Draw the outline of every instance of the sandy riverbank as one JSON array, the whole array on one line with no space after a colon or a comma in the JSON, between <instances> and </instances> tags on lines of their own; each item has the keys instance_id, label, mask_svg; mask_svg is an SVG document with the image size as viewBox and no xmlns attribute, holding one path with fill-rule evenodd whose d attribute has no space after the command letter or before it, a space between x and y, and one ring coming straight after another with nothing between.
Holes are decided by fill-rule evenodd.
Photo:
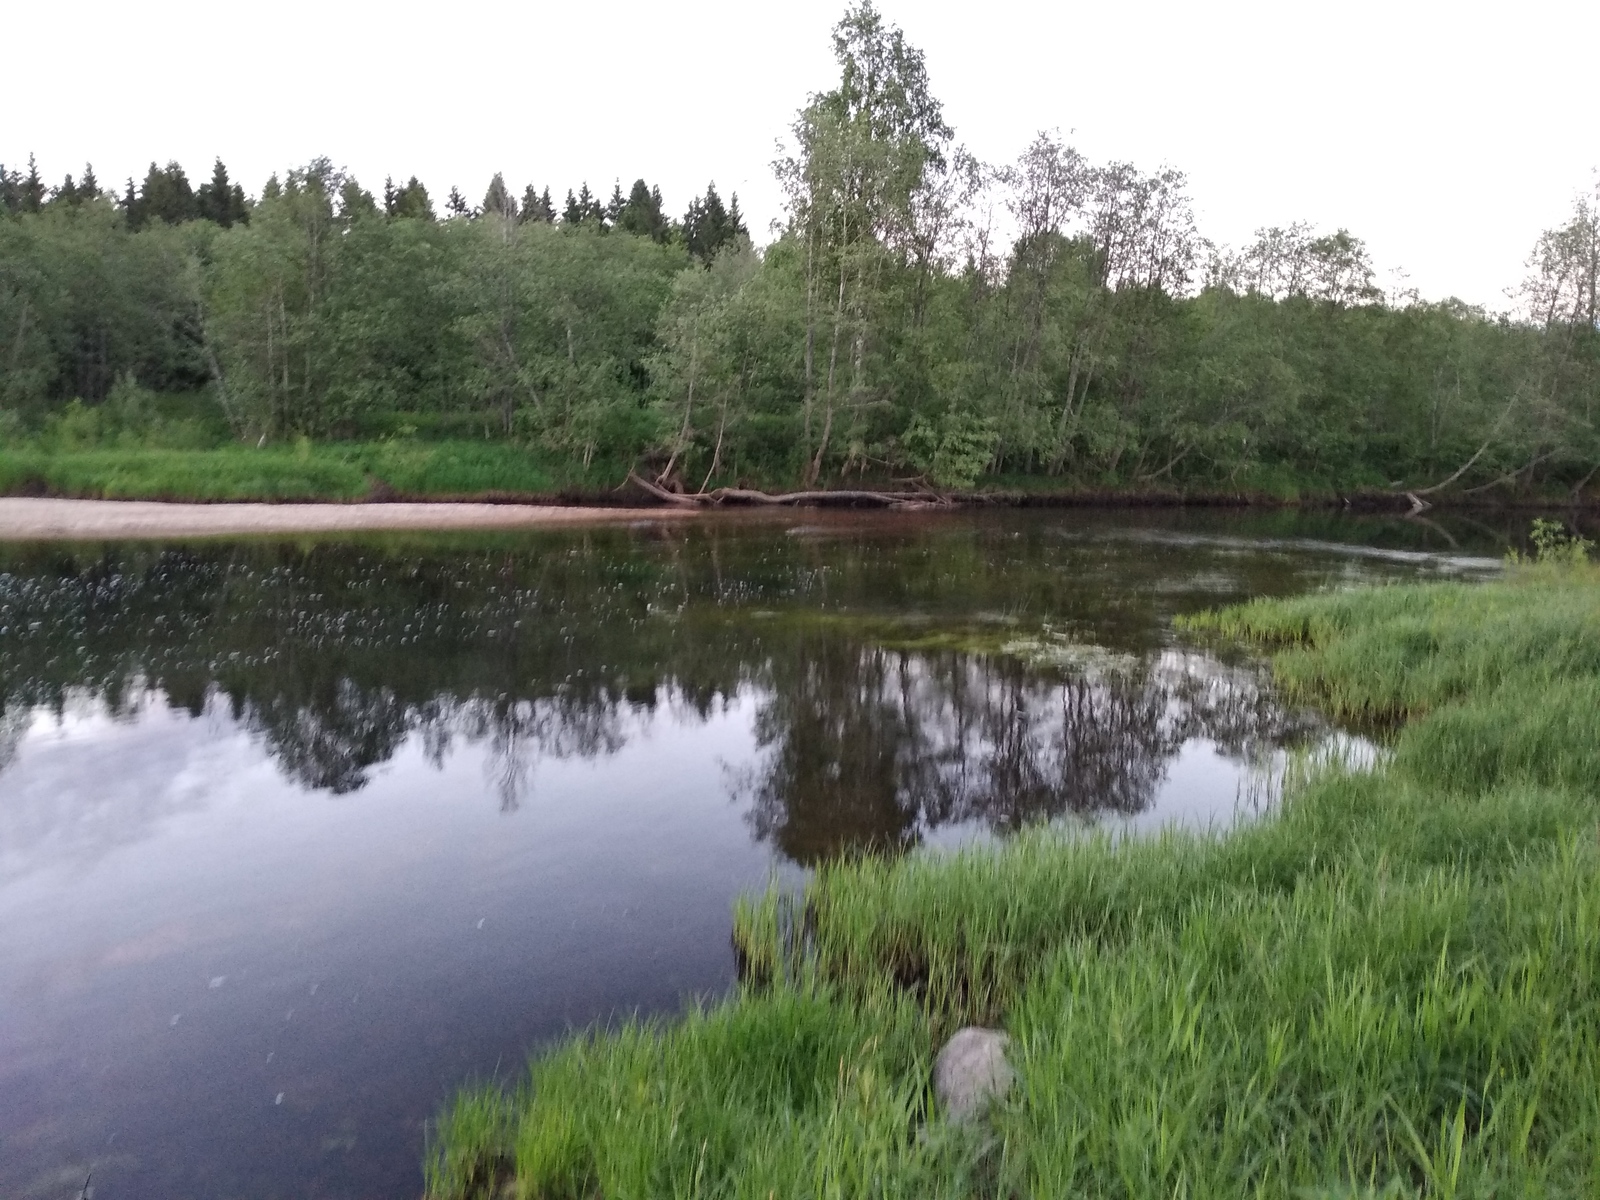
<instances>
[{"instance_id":1,"label":"sandy riverbank","mask_svg":"<svg viewBox=\"0 0 1600 1200\"><path fill-rule=\"evenodd\" d=\"M0 497L0 540L155 538L344 532L539 528L580 524L683 520L695 511L673 508L577 507L471 503L286 504L242 503L190 504L179 503Z\"/></svg>"}]
</instances>

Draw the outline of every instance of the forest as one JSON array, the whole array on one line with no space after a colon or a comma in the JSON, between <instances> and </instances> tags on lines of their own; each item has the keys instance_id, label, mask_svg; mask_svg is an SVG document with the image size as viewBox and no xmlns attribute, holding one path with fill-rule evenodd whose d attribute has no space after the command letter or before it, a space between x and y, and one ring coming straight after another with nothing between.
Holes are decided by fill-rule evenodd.
<instances>
[{"instance_id":1,"label":"forest","mask_svg":"<svg viewBox=\"0 0 1600 1200\"><path fill-rule=\"evenodd\" d=\"M116 193L86 171L51 187L34 168L0 167L0 449L50 454L480 442L596 480L637 473L672 491L699 492L719 485L996 487L1297 494L1370 489L1438 498L1585 497L1600 471L1600 191L1575 198L1568 221L1538 236L1505 313L1385 291L1360 238L1295 222L1259 230L1251 244L1233 249L1202 236L1181 171L1088 160L1056 132L1041 131L1015 163L984 164L960 145L934 92L923 55L867 2L848 9L833 33L839 80L799 109L774 169L786 196L783 216L758 245L737 205L709 184L678 219L643 178L601 200L587 183L558 202L547 185L518 187L495 174L477 205L453 187L440 205L415 175L372 191L325 157L273 176L251 197L220 162L198 188L175 162Z\"/></svg>"}]
</instances>

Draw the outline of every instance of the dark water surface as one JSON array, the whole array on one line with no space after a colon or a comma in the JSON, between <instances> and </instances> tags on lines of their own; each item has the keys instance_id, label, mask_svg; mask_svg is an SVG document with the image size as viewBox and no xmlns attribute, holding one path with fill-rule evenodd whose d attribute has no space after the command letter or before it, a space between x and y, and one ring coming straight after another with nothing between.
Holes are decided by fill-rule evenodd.
<instances>
[{"instance_id":1,"label":"dark water surface","mask_svg":"<svg viewBox=\"0 0 1600 1200\"><path fill-rule=\"evenodd\" d=\"M419 1193L425 1121L463 1080L515 1075L528 1050L571 1029L631 1012L669 1012L732 983L731 898L843 851L959 843L1047 820L1132 826L1224 824L1267 805L1286 752L1339 738L1317 715L1278 703L1258 662L1182 644L1171 616L1246 598L1380 579L1490 573L1505 543L1486 527L1289 515L1013 513L943 517L829 514L495 536L0 548L0 1196L75 1197L92 1167L96 1198L395 1197Z\"/></svg>"}]
</instances>

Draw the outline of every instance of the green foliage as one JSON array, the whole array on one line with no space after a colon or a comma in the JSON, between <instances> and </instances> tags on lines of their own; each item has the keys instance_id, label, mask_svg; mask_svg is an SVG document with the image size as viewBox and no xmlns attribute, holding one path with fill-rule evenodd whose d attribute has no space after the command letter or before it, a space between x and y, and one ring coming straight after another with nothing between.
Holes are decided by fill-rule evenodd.
<instances>
[{"instance_id":1,"label":"green foliage","mask_svg":"<svg viewBox=\"0 0 1600 1200\"><path fill-rule=\"evenodd\" d=\"M140 385L131 374L123 374L114 382L103 404L89 406L76 399L44 418L37 444L63 454L98 447L121 447L131 449L206 449L216 445L224 434L216 418L220 416L203 396L197 404L190 395L164 396Z\"/></svg>"},{"instance_id":2,"label":"green foliage","mask_svg":"<svg viewBox=\"0 0 1600 1200\"><path fill-rule=\"evenodd\" d=\"M997 436L992 419L951 407L934 422L920 416L914 417L903 438L905 453L909 461L936 483L944 486L970 489L985 471L993 457Z\"/></svg>"},{"instance_id":3,"label":"green foliage","mask_svg":"<svg viewBox=\"0 0 1600 1200\"><path fill-rule=\"evenodd\" d=\"M1600 736L1600 625L1592 567L1526 570L1499 584L1390 587L1254 604L1191 622L1191 628L1284 643L1277 673L1345 710L1425 713L1397 733L1390 755L1370 770L1305 762L1279 814L1224 836L1181 832L1121 841L1038 830L997 847L823 866L798 897L775 889L739 904L734 932L753 984L720 1007L679 1024L589 1035L537 1060L527 1081L509 1093L471 1092L458 1105L505 1105L507 1133L492 1151L517 1195L818 1195L822 1181L857 1180L838 1194L1306 1196L1591 1196L1600 1179L1591 1133L1600 1119L1600 849L1593 836ZM1022 1083L976 1142L949 1142L922 1097L931 1052L956 1026L976 1020L1005 1026ZM430 1197L463 1196L460 1146L447 1121L430 1170ZM841 1134L822 1135L815 1114L834 1114L856 1071L873 1076Z\"/></svg>"},{"instance_id":4,"label":"green foliage","mask_svg":"<svg viewBox=\"0 0 1600 1200\"><path fill-rule=\"evenodd\" d=\"M502 176L492 177L477 209L454 187L442 221L420 180L386 181L380 201L325 158L272 177L253 203L219 161L197 189L179 164L155 165L114 204L88 170L51 191L33 166L0 170L0 406L35 426L76 399L95 406L125 372L161 392L212 390L237 440L351 439L398 413L477 422L491 435L569 457L580 468L614 457L694 482L743 478L775 485L923 474L947 486L976 487L992 476L1048 481L1051 488L1321 494L1364 490L1452 495L1593 496L1600 465L1600 196L1578 198L1569 219L1536 240L1514 315L1379 293L1369 251L1349 230L1273 225L1236 253L1203 241L1181 172L1089 161L1054 134L1039 134L1014 164L983 168L955 143L922 53L869 2L850 6L833 32L838 82L804 104L776 168L786 210L771 245L755 251L737 204L708 185L676 224L644 178L604 200L584 184L560 206L530 184L518 200ZM691 263L715 272L725 258L740 265L705 298L671 280Z\"/></svg>"},{"instance_id":5,"label":"green foliage","mask_svg":"<svg viewBox=\"0 0 1600 1200\"><path fill-rule=\"evenodd\" d=\"M1575 533L1570 533L1561 522L1545 518L1534 519L1529 539L1535 548L1536 561L1543 564L1566 565L1582 565L1588 561L1594 542Z\"/></svg>"},{"instance_id":6,"label":"green foliage","mask_svg":"<svg viewBox=\"0 0 1600 1200\"><path fill-rule=\"evenodd\" d=\"M254 448L234 445L210 450L154 449L143 443L105 445L97 413L79 406L62 425L93 434L78 441L0 449L0 494L36 492L88 498L242 500L341 500L391 494L456 498L486 495L547 495L568 487L596 490L616 487L626 472L618 463L596 463L586 472L565 459L538 455L511 444L481 441L318 443L302 438L291 444Z\"/></svg>"}]
</instances>

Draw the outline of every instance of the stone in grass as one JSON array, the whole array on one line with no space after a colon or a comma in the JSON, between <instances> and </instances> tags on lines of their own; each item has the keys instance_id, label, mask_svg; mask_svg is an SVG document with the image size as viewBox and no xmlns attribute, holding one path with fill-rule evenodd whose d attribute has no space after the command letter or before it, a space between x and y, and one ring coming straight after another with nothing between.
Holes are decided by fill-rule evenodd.
<instances>
[{"instance_id":1,"label":"stone in grass","mask_svg":"<svg viewBox=\"0 0 1600 1200\"><path fill-rule=\"evenodd\" d=\"M970 1122L981 1116L993 1100L1003 1097L1014 1083L1014 1072L1004 1056L1009 1037L1000 1031L979 1027L966 1027L955 1033L941 1050L935 1061L933 1072L934 1091L940 1110L953 1123L962 1124Z\"/></svg>"}]
</instances>

